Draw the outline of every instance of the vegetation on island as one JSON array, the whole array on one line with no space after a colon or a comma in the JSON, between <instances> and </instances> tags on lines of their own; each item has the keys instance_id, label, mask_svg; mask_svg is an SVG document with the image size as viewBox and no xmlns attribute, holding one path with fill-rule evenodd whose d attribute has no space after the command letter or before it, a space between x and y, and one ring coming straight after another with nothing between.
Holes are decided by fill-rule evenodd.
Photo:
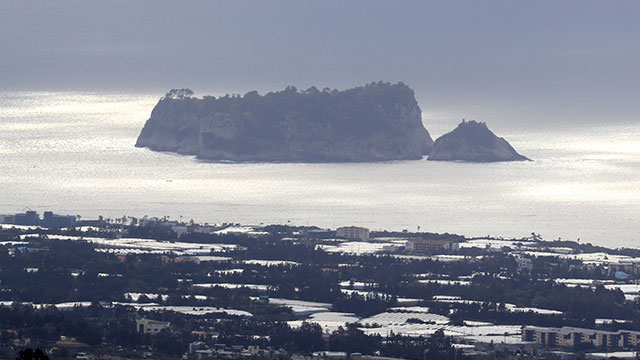
<instances>
[{"instance_id":1,"label":"vegetation on island","mask_svg":"<svg viewBox=\"0 0 640 360\"><path fill-rule=\"evenodd\" d=\"M136 146L194 155L209 160L301 162L378 161L404 159L419 159L431 150L432 140L422 123L420 110L414 96L413 90L403 83L378 82L342 91L312 87L303 91L291 86L281 91L261 95L255 90L242 95L208 96L196 99L190 89L175 89L166 94L157 104L139 136Z\"/></svg>"}]
</instances>

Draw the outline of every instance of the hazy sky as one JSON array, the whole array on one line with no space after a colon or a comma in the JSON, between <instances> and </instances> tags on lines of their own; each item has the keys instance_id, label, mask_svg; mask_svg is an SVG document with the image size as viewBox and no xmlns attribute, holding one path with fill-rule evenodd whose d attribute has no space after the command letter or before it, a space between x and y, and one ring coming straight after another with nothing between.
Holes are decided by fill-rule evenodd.
<instances>
[{"instance_id":1,"label":"hazy sky","mask_svg":"<svg viewBox=\"0 0 640 360\"><path fill-rule=\"evenodd\" d=\"M563 107L601 114L635 116L640 82L640 1L343 1L194 1L68 0L46 1L0 0L0 90L104 89L165 91L175 87L189 87L196 90L242 92L257 88L261 91L279 89L287 85L344 88L376 80L403 81L413 87L421 103L455 103Z\"/></svg>"}]
</instances>

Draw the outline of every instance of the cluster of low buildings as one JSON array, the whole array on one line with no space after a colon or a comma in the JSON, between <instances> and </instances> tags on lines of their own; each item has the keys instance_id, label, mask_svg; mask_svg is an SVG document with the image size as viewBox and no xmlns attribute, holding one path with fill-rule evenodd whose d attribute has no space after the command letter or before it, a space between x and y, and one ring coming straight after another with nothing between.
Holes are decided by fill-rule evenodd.
<instances>
[{"instance_id":1,"label":"cluster of low buildings","mask_svg":"<svg viewBox=\"0 0 640 360\"><path fill-rule=\"evenodd\" d=\"M387 357L368 355L364 355L360 353L354 353L348 354L347 352L337 351L318 351L320 352L315 352L309 356L310 355L294 355L290 358L293 360L403 360L405 359Z\"/></svg>"},{"instance_id":2,"label":"cluster of low buildings","mask_svg":"<svg viewBox=\"0 0 640 360\"><path fill-rule=\"evenodd\" d=\"M262 348L258 346L252 346L244 347L239 345L229 346L222 344L216 344L211 347L207 346L204 342L194 342L189 345L188 357L196 360L215 359L244 359L242 358L254 359L258 358L271 359L288 358L288 353L282 349L274 349L270 347Z\"/></svg>"},{"instance_id":3,"label":"cluster of low buildings","mask_svg":"<svg viewBox=\"0 0 640 360\"><path fill-rule=\"evenodd\" d=\"M139 220L139 226L157 226L169 228L175 233L179 236L188 233L203 233L208 234L221 229L226 226L220 226L205 224L204 225L191 222L189 224L181 222L174 220L169 220L165 218L149 217L145 216Z\"/></svg>"},{"instance_id":4,"label":"cluster of low buildings","mask_svg":"<svg viewBox=\"0 0 640 360\"><path fill-rule=\"evenodd\" d=\"M435 252L447 251L455 251L459 250L459 245L458 241L451 239L434 239L418 237L407 240L403 249L398 248L397 246L392 249L395 250L403 250L410 253L417 254L431 254ZM344 226L336 229L335 236L337 238L351 240L360 240L365 241L370 239L370 230L364 227L350 226Z\"/></svg>"},{"instance_id":5,"label":"cluster of low buildings","mask_svg":"<svg viewBox=\"0 0 640 360\"><path fill-rule=\"evenodd\" d=\"M632 276L630 275L639 276L640 274L640 262L632 260L625 261L621 261L617 263L611 264L608 265L608 271L610 275L614 275L617 278L626 278Z\"/></svg>"},{"instance_id":6,"label":"cluster of low buildings","mask_svg":"<svg viewBox=\"0 0 640 360\"><path fill-rule=\"evenodd\" d=\"M624 349L632 349L640 346L640 331L619 330L614 332L601 330L570 327L555 328L551 327L526 326L522 328L521 340L531 346L551 349L572 348L580 344L590 344L597 348ZM285 350L250 346L246 348L238 346L227 346L223 344L208 346L203 342L194 342L189 347L189 358L199 359L275 358L287 357ZM416 237L414 238L400 238L397 244L389 252L401 251L407 253L419 255L456 252L460 249L459 239ZM41 226L51 228L66 228L76 226L76 216L55 214L47 210L42 217L35 211L30 210L23 213L11 215L0 215L0 223L30 226ZM303 229L302 236L314 239L333 236L337 238L355 241L370 241L371 232L367 228L355 226L344 226L336 229L335 234L332 230ZM201 233L212 233L224 227L196 224L192 222L190 224L164 219L144 217L137 224L141 226L156 226L167 227L179 235L192 232ZM618 279L640 274L640 261L631 259L609 264L607 270ZM142 318L136 320L136 330L140 333L154 335L171 328L171 323ZM531 256L516 253L514 257L519 272L531 271L533 267ZM300 359L355 359L344 353L320 352ZM186 256L171 257L163 255L162 262L199 262L198 258ZM10 248L9 253L38 251L26 246ZM58 347L71 347L72 342L60 340ZM563 253L569 253L573 250L567 248ZM350 284L354 289L358 289L357 284ZM365 356L360 359L370 359L374 358ZM24 270L30 272L29 267Z\"/></svg>"}]
</instances>

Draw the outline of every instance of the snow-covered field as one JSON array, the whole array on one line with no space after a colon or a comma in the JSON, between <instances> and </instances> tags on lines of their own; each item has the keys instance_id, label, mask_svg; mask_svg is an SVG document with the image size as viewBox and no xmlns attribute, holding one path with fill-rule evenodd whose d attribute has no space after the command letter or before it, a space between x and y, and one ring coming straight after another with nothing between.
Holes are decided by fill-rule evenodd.
<instances>
[{"instance_id":1,"label":"snow-covered field","mask_svg":"<svg viewBox=\"0 0 640 360\"><path fill-rule=\"evenodd\" d=\"M611 290L620 289L623 293L628 294L639 294L640 292L640 284L608 284L604 285L604 287Z\"/></svg>"},{"instance_id":2,"label":"snow-covered field","mask_svg":"<svg viewBox=\"0 0 640 360\"><path fill-rule=\"evenodd\" d=\"M377 287L378 285L377 283L373 282L368 282L356 281L344 280L346 281L341 281L339 284L340 287L345 288L362 289L366 288Z\"/></svg>"},{"instance_id":3,"label":"snow-covered field","mask_svg":"<svg viewBox=\"0 0 640 360\"><path fill-rule=\"evenodd\" d=\"M514 304L504 303L505 306L505 310L512 312L532 312L544 315L561 315L564 313L557 310L547 309L532 307L519 307ZM446 303L469 304L482 304L484 301L474 300L470 300L462 299L456 296L433 296L431 301Z\"/></svg>"},{"instance_id":4,"label":"snow-covered field","mask_svg":"<svg viewBox=\"0 0 640 360\"><path fill-rule=\"evenodd\" d=\"M129 238L109 239L94 237L85 237L61 235L47 235L48 238L52 239L78 241L87 241L99 245L119 250L120 252L127 253L127 251L134 253L142 253L146 252L159 253L163 253L170 252L179 255L205 255L211 252L224 252L235 249L237 245L229 244L210 244L192 243L176 241L175 242L154 240L154 239ZM24 234L19 237L23 240L40 236L36 234Z\"/></svg>"},{"instance_id":5,"label":"snow-covered field","mask_svg":"<svg viewBox=\"0 0 640 360\"><path fill-rule=\"evenodd\" d=\"M430 260L444 262L450 262L467 261L478 260L483 258L483 256L476 256L454 255L441 254L439 255L422 255L400 254L393 254L389 256L400 259L413 260Z\"/></svg>"},{"instance_id":6,"label":"snow-covered field","mask_svg":"<svg viewBox=\"0 0 640 360\"><path fill-rule=\"evenodd\" d=\"M627 300L633 301L640 297L640 284L616 284L614 280L603 280L581 279L554 279L554 282L568 286L572 287L576 287L595 288L596 286L603 285L606 289L613 290L617 289L621 290L624 294Z\"/></svg>"},{"instance_id":7,"label":"snow-covered field","mask_svg":"<svg viewBox=\"0 0 640 360\"><path fill-rule=\"evenodd\" d=\"M384 327L409 324L406 320L413 319L428 323L438 324L442 325L447 323L451 320L445 316L419 311L421 312L385 312L366 318L360 319L359 324L368 327Z\"/></svg>"},{"instance_id":8,"label":"snow-covered field","mask_svg":"<svg viewBox=\"0 0 640 360\"><path fill-rule=\"evenodd\" d=\"M23 225L5 224L0 224L0 228L5 229L11 229L13 228L21 230L31 230L48 229L38 226L27 226Z\"/></svg>"},{"instance_id":9,"label":"snow-covered field","mask_svg":"<svg viewBox=\"0 0 640 360\"><path fill-rule=\"evenodd\" d=\"M461 280L457 280L437 279L426 279L422 280L418 280L418 282L423 283L430 284L449 285L466 286L471 285L471 281Z\"/></svg>"},{"instance_id":10,"label":"snow-covered field","mask_svg":"<svg viewBox=\"0 0 640 360\"><path fill-rule=\"evenodd\" d=\"M212 271L207 275L212 276L215 272L215 274L222 275L240 274L244 272L244 269L239 268L235 268L234 269L230 269L214 270Z\"/></svg>"},{"instance_id":11,"label":"snow-covered field","mask_svg":"<svg viewBox=\"0 0 640 360\"><path fill-rule=\"evenodd\" d=\"M35 308L40 309L50 307L55 307L61 310L69 310L75 307L87 307L91 306L92 302L66 302L55 304L38 304L30 302L19 302L19 304L24 305L30 305ZM15 302L11 301L0 301L0 306L10 306Z\"/></svg>"},{"instance_id":12,"label":"snow-covered field","mask_svg":"<svg viewBox=\"0 0 640 360\"><path fill-rule=\"evenodd\" d=\"M116 274L104 273L100 272L102 273L98 273L98 277L123 277L123 274Z\"/></svg>"},{"instance_id":13,"label":"snow-covered field","mask_svg":"<svg viewBox=\"0 0 640 360\"><path fill-rule=\"evenodd\" d=\"M365 297L377 297L375 296L384 297L391 297L391 295L380 292L370 291L366 291L351 289L346 289L342 288L344 289L340 289L341 292L348 295L352 295L354 294Z\"/></svg>"},{"instance_id":14,"label":"snow-covered field","mask_svg":"<svg viewBox=\"0 0 640 360\"><path fill-rule=\"evenodd\" d=\"M356 315L351 313L331 312L317 312L319 313L312 314L309 319L305 320L304 321L311 323L317 323L322 327L324 332L332 332L336 330L340 327L345 327L347 323L356 323L359 319ZM299 321L289 321L288 324L292 327L296 328L302 326L303 320L297 320Z\"/></svg>"},{"instance_id":15,"label":"snow-covered field","mask_svg":"<svg viewBox=\"0 0 640 360\"><path fill-rule=\"evenodd\" d=\"M230 261L233 259L230 257L217 256L209 255L201 255L192 257L195 258L199 261L202 262L223 262Z\"/></svg>"},{"instance_id":16,"label":"snow-covered field","mask_svg":"<svg viewBox=\"0 0 640 360\"><path fill-rule=\"evenodd\" d=\"M592 359L608 359L612 358L617 359L637 359L636 352L632 351L618 351L616 352L599 352L589 353L585 354L585 359L591 360Z\"/></svg>"},{"instance_id":17,"label":"snow-covered field","mask_svg":"<svg viewBox=\"0 0 640 360\"><path fill-rule=\"evenodd\" d=\"M199 316L218 313L236 316L245 316L249 317L253 316L251 313L241 310L221 308L205 306L166 306L155 303L135 303L113 302L112 305L131 306L138 310L149 311L171 311L189 315ZM84 301L86 302L66 302L55 304L36 304L28 302L22 302L21 305L30 305L36 308L44 308L54 306L61 310L70 310L76 307L89 307L93 303ZM0 301L0 306L10 306L14 303L10 301ZM133 298L137 294L136 300L143 294L141 293L127 293ZM151 295L150 298L157 294L144 294L147 295Z\"/></svg>"},{"instance_id":18,"label":"snow-covered field","mask_svg":"<svg viewBox=\"0 0 640 360\"><path fill-rule=\"evenodd\" d=\"M640 285L636 284L607 284L603 286L610 290L620 289L624 293L626 300L633 301L637 300L640 296Z\"/></svg>"},{"instance_id":19,"label":"snow-covered field","mask_svg":"<svg viewBox=\"0 0 640 360\"><path fill-rule=\"evenodd\" d=\"M241 310L204 306L165 306L149 304L127 304L139 310L148 311L170 311L188 315L201 316L211 314L225 314L235 316L243 316L250 317L254 315L246 311Z\"/></svg>"},{"instance_id":20,"label":"snow-covered field","mask_svg":"<svg viewBox=\"0 0 640 360\"><path fill-rule=\"evenodd\" d=\"M267 232L259 231L255 228L257 227L249 226L238 225L236 226L232 226L219 230L212 232L215 234L228 234L233 233L237 234L260 235L264 235L268 234Z\"/></svg>"},{"instance_id":21,"label":"snow-covered field","mask_svg":"<svg viewBox=\"0 0 640 360\"><path fill-rule=\"evenodd\" d=\"M630 320L612 319L595 319L595 323L596 325L611 324L614 322L619 323L629 323L633 322Z\"/></svg>"},{"instance_id":22,"label":"snow-covered field","mask_svg":"<svg viewBox=\"0 0 640 360\"><path fill-rule=\"evenodd\" d=\"M26 241L0 241L0 246L9 246L22 245L26 245L30 244Z\"/></svg>"},{"instance_id":23,"label":"snow-covered field","mask_svg":"<svg viewBox=\"0 0 640 360\"><path fill-rule=\"evenodd\" d=\"M140 297L144 296L150 300L159 300L166 301L169 297L168 295L151 293L128 292L124 294L125 298L130 298L132 301L137 302L139 301Z\"/></svg>"},{"instance_id":24,"label":"snow-covered field","mask_svg":"<svg viewBox=\"0 0 640 360\"><path fill-rule=\"evenodd\" d=\"M404 240L393 240L395 241L375 242L353 241L344 242L337 245L316 245L320 248L329 253L342 253L355 255L372 254L384 251L387 248L406 244Z\"/></svg>"},{"instance_id":25,"label":"snow-covered field","mask_svg":"<svg viewBox=\"0 0 640 360\"><path fill-rule=\"evenodd\" d=\"M445 335L455 337L463 340L475 342L514 343L521 343L521 327L518 325L504 325L482 324L475 326L456 326L440 324L428 324L408 323L390 323L383 326L361 328L365 333L371 335L378 334L382 336L388 336L392 333L408 336L428 336L439 330L443 330Z\"/></svg>"},{"instance_id":26,"label":"snow-covered field","mask_svg":"<svg viewBox=\"0 0 640 360\"><path fill-rule=\"evenodd\" d=\"M603 252L576 254L567 254L555 252L533 251L523 251L522 253L532 256L539 257L554 257L571 260L579 260L586 264L600 265L617 264L625 264L640 263L640 258L631 257L629 256L608 254Z\"/></svg>"},{"instance_id":27,"label":"snow-covered field","mask_svg":"<svg viewBox=\"0 0 640 360\"><path fill-rule=\"evenodd\" d=\"M403 306L403 304L406 305L414 304L418 303L423 300L422 299L412 298L398 297L396 298L398 305Z\"/></svg>"},{"instance_id":28,"label":"snow-covered field","mask_svg":"<svg viewBox=\"0 0 640 360\"><path fill-rule=\"evenodd\" d=\"M304 301L279 298L270 298L269 303L290 308L295 314L309 314L321 312L328 312L333 304L325 303Z\"/></svg>"},{"instance_id":29,"label":"snow-covered field","mask_svg":"<svg viewBox=\"0 0 640 360\"><path fill-rule=\"evenodd\" d=\"M535 246L537 244L535 242L527 241L507 240L493 239L475 239L459 243L459 248L476 248L498 250L502 249L504 247L508 247L514 249L525 247Z\"/></svg>"},{"instance_id":30,"label":"snow-covered field","mask_svg":"<svg viewBox=\"0 0 640 360\"><path fill-rule=\"evenodd\" d=\"M461 255L446 255L442 254L444 255L433 255L428 257L432 260L444 262L445 262L468 261L481 258L481 256L472 257Z\"/></svg>"},{"instance_id":31,"label":"snow-covered field","mask_svg":"<svg viewBox=\"0 0 640 360\"><path fill-rule=\"evenodd\" d=\"M515 312L531 312L543 315L562 315L563 313L562 311L547 309L532 307L518 307L514 305L510 304L505 304L508 311Z\"/></svg>"},{"instance_id":32,"label":"snow-covered field","mask_svg":"<svg viewBox=\"0 0 640 360\"><path fill-rule=\"evenodd\" d=\"M612 284L616 282L612 280L605 280L583 279L574 279L558 278L553 280L556 284L563 284L570 287L573 286L589 287L596 286L602 284Z\"/></svg>"},{"instance_id":33,"label":"snow-covered field","mask_svg":"<svg viewBox=\"0 0 640 360\"><path fill-rule=\"evenodd\" d=\"M431 297L434 300L458 300L462 298L460 296L442 295L435 295Z\"/></svg>"},{"instance_id":34,"label":"snow-covered field","mask_svg":"<svg viewBox=\"0 0 640 360\"><path fill-rule=\"evenodd\" d=\"M389 311L400 312L424 313L429 313L429 309L428 307L416 306L409 306L405 307L393 307L388 309Z\"/></svg>"},{"instance_id":35,"label":"snow-covered field","mask_svg":"<svg viewBox=\"0 0 640 360\"><path fill-rule=\"evenodd\" d=\"M296 266L300 265L300 263L292 261L280 260L265 260L251 259L249 260L242 260L242 263L249 265L256 265L268 267L273 266Z\"/></svg>"},{"instance_id":36,"label":"snow-covered field","mask_svg":"<svg viewBox=\"0 0 640 360\"><path fill-rule=\"evenodd\" d=\"M246 288L254 290L258 290L265 291L274 286L269 285L249 284L222 283L200 283L191 285L194 287L207 288L211 288L218 287L230 289Z\"/></svg>"}]
</instances>

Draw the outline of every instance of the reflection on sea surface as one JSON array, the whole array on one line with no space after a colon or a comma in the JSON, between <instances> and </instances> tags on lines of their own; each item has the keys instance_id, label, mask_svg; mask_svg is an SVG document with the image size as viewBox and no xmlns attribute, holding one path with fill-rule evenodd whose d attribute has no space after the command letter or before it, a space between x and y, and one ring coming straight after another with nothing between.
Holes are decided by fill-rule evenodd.
<instances>
[{"instance_id":1,"label":"reflection on sea surface","mask_svg":"<svg viewBox=\"0 0 640 360\"><path fill-rule=\"evenodd\" d=\"M622 125L561 130L529 129L525 130L503 129L488 122L499 136L503 136L522 154L535 160L531 162L478 164L408 161L377 163L315 164L211 163L173 154L154 152L134 147L135 139L160 95L141 94L24 92L3 94L0 98L0 213L18 212L27 207L38 210L52 209L59 213L80 214L84 217L133 215L166 215L205 222L278 223L307 224L331 227L354 224L375 229L403 229L458 233L466 235L526 236L535 231L547 239L563 238L612 246L636 247L640 237L638 207L640 196L640 125ZM425 110L425 124L435 138L443 132L442 123L429 127L429 111Z\"/></svg>"}]
</instances>

